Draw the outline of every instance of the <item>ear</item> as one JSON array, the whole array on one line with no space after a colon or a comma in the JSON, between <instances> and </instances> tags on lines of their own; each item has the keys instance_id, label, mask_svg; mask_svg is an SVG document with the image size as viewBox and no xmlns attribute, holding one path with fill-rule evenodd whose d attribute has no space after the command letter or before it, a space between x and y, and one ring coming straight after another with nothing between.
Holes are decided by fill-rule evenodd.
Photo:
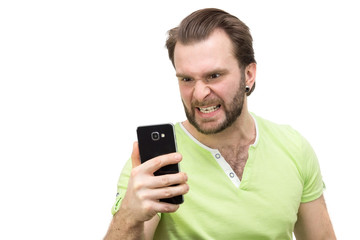
<instances>
[{"instance_id":1,"label":"ear","mask_svg":"<svg viewBox=\"0 0 360 240\"><path fill-rule=\"evenodd\" d=\"M252 92L253 86L255 84L256 74L256 63L250 63L245 69L245 80L246 86L249 86L251 90L250 92Z\"/></svg>"}]
</instances>

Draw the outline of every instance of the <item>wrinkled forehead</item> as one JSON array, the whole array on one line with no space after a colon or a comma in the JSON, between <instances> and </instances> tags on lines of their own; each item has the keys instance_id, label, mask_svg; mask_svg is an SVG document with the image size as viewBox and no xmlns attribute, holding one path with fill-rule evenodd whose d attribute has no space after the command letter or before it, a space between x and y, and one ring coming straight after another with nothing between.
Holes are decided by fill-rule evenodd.
<instances>
[{"instance_id":1,"label":"wrinkled forehead","mask_svg":"<svg viewBox=\"0 0 360 240\"><path fill-rule=\"evenodd\" d=\"M211 71L211 69L221 69L226 68L226 65L231 65L235 64L238 65L237 59L235 57L233 50L232 43L228 36L222 31L214 31L207 39L187 44L185 44L178 42L175 47L174 54L174 65L177 73L180 72L185 73L190 72L194 73L199 72Z\"/></svg>"}]
</instances>

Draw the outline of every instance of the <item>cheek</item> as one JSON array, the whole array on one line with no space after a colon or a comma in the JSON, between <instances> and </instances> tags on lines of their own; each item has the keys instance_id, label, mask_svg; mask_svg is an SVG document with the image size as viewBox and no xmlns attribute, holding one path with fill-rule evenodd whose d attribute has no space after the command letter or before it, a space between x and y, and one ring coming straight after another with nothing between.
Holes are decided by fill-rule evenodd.
<instances>
[{"instance_id":1,"label":"cheek","mask_svg":"<svg viewBox=\"0 0 360 240\"><path fill-rule=\"evenodd\" d=\"M190 101L191 103L191 90L189 88L181 87L180 85L179 89L180 91L180 95L183 102L184 102L187 106Z\"/></svg>"},{"instance_id":2,"label":"cheek","mask_svg":"<svg viewBox=\"0 0 360 240\"><path fill-rule=\"evenodd\" d=\"M239 88L240 82L233 82L230 84L224 84L220 85L216 88L216 92L214 92L218 97L222 99L223 102L227 103L232 102L233 99L237 94Z\"/></svg>"},{"instance_id":3,"label":"cheek","mask_svg":"<svg viewBox=\"0 0 360 240\"><path fill-rule=\"evenodd\" d=\"M228 83L225 81L222 82L213 86L212 91L214 95L220 98L224 101L226 102L229 98L230 99L233 94L233 93L237 87L236 85Z\"/></svg>"}]
</instances>

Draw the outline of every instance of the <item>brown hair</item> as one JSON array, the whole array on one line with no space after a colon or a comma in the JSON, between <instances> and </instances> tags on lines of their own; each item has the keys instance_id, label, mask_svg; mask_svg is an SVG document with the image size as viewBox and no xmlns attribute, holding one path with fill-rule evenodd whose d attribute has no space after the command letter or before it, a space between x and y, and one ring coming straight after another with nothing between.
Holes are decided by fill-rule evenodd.
<instances>
[{"instance_id":1,"label":"brown hair","mask_svg":"<svg viewBox=\"0 0 360 240\"><path fill-rule=\"evenodd\" d=\"M174 67L174 52L176 43L180 42L183 44L189 44L207 39L215 29L219 28L225 31L233 43L235 57L238 61L240 69L244 70L250 63L256 63L254 56L254 52L252 44L253 40L248 27L240 20L236 17L222 10L213 8L206 8L194 12L181 21L179 26L168 31L168 38L166 42L166 46L168 50L169 57ZM253 88L246 94L249 96L256 86L254 82Z\"/></svg>"}]
</instances>

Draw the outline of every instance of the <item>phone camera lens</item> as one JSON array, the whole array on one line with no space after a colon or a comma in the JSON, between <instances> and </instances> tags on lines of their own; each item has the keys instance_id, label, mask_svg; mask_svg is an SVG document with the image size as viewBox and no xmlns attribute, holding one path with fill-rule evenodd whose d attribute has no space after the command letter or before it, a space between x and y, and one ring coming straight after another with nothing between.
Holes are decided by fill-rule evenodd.
<instances>
[{"instance_id":1,"label":"phone camera lens","mask_svg":"<svg viewBox=\"0 0 360 240\"><path fill-rule=\"evenodd\" d=\"M152 132L151 135L152 140L157 141L160 139L160 135L159 132Z\"/></svg>"}]
</instances>

